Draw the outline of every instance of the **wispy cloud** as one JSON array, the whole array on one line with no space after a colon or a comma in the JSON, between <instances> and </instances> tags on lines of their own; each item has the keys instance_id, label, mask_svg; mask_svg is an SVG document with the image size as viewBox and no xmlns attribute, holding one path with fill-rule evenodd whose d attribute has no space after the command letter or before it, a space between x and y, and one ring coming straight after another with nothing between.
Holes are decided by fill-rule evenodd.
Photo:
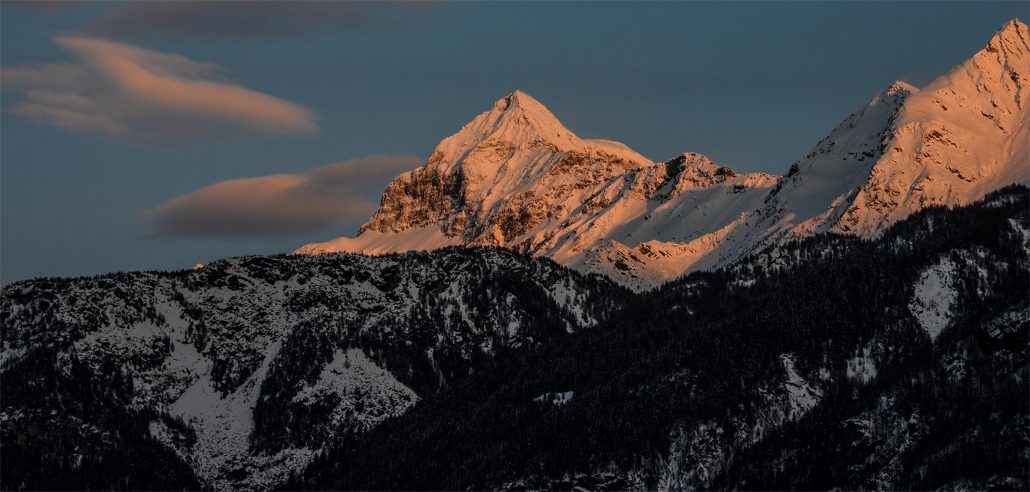
<instances>
[{"instance_id":1,"label":"wispy cloud","mask_svg":"<svg viewBox=\"0 0 1030 492\"><path fill-rule=\"evenodd\" d=\"M190 138L224 135L240 129L276 134L294 135L315 132L317 128L313 113L302 106L220 79L222 69L216 65L192 60L185 57L103 40L81 37L58 37L56 44L79 57L78 63L51 63L4 67L1 75L3 88L22 90L23 100L9 108L10 113L50 125L81 133L93 133L141 142L157 143Z\"/></svg>"},{"instance_id":2,"label":"wispy cloud","mask_svg":"<svg viewBox=\"0 0 1030 492\"><path fill-rule=\"evenodd\" d=\"M364 196L366 189L382 189L388 180L417 166L421 159L414 156L379 155L345 161L320 167L304 173L275 175L227 180L215 183L188 194L177 197L155 208L143 212L143 216L157 224L159 234L203 238L234 238L279 236L316 232L355 224L368 218L376 210L376 204Z\"/></svg>"},{"instance_id":3,"label":"wispy cloud","mask_svg":"<svg viewBox=\"0 0 1030 492\"><path fill-rule=\"evenodd\" d=\"M212 38L267 37L281 37L327 30L353 30L410 25L432 4L428 2L399 2L391 1L369 2L321 1L233 1L211 2L181 1L150 1L146 2L131 2L113 11L90 26L92 30L105 36L128 38L171 37L187 35Z\"/></svg>"}]
</instances>

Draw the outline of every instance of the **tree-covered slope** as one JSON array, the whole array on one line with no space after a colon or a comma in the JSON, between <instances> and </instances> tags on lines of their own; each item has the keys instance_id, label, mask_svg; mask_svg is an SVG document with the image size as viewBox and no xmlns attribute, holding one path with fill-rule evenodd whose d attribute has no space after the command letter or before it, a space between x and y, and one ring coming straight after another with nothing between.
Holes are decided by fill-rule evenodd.
<instances>
[{"instance_id":1,"label":"tree-covered slope","mask_svg":"<svg viewBox=\"0 0 1030 492\"><path fill-rule=\"evenodd\" d=\"M752 488L756 489L997 487L1021 489L1030 484L1027 440L1028 246L1028 191L1020 185L997 192L972 206L955 209L935 207L921 211L871 241L848 236L820 236L764 251L730 270L693 274L644 296L611 321L594 330L500 356L462 382L419 402L412 410L363 435L340 442L285 488L373 489L556 488Z\"/></svg>"},{"instance_id":2,"label":"tree-covered slope","mask_svg":"<svg viewBox=\"0 0 1030 492\"><path fill-rule=\"evenodd\" d=\"M0 391L0 487L15 489L77 488L164 489L203 485L216 488L259 489L271 487L310 461L329 440L372 428L473 371L496 353L543 343L598 324L620 309L633 294L605 279L576 273L549 261L539 261L501 250L455 248L431 253L416 252L378 257L346 255L229 258L190 272L117 274L75 279L35 279L5 286L0 307Z\"/></svg>"}]
</instances>

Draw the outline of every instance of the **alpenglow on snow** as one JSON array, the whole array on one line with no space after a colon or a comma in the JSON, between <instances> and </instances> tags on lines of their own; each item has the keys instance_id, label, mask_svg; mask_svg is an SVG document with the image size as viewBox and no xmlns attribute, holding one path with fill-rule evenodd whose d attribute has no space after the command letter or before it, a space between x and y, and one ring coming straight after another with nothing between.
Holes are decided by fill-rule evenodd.
<instances>
[{"instance_id":1,"label":"alpenglow on snow","mask_svg":"<svg viewBox=\"0 0 1030 492\"><path fill-rule=\"evenodd\" d=\"M300 247L296 253L358 252L368 254L433 249L453 245L506 247L535 256L545 256L582 271L603 273L634 289L647 289L691 271L722 267L765 247L827 231L873 237L890 225L929 205L966 205L1007 184L1030 182L1030 136L1027 89L1030 84L1030 44L1026 24L1014 19L973 56L921 90L902 81L895 82L846 119L782 177L759 173L739 173L694 152L657 164L615 141L582 139L564 127L546 107L522 91L512 92L439 144L424 166L398 176L385 190L380 208L354 238L344 237Z\"/></svg>"}]
</instances>

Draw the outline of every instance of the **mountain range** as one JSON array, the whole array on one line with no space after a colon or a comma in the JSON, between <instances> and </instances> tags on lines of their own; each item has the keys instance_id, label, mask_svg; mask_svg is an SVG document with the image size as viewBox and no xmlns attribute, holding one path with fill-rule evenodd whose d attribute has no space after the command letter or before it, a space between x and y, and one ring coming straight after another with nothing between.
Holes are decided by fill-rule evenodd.
<instances>
[{"instance_id":1,"label":"mountain range","mask_svg":"<svg viewBox=\"0 0 1030 492\"><path fill-rule=\"evenodd\" d=\"M838 125L783 176L738 172L694 152L657 164L617 142L581 139L563 126L545 106L522 91L513 92L439 144L424 166L398 176L385 190L380 208L355 236L302 246L297 253L355 252L368 254L431 249L453 245L506 247L522 253L550 258L581 271L603 273L636 290L646 290L691 271L724 267L767 246L828 231L874 237L895 222L929 205L966 205L1007 184L1030 182L1030 109L1030 40L1025 23L1015 20L1005 26L975 55L921 90L902 81L895 82Z\"/></svg>"},{"instance_id":2,"label":"mountain range","mask_svg":"<svg viewBox=\"0 0 1030 492\"><path fill-rule=\"evenodd\" d=\"M580 139L532 97L516 90L440 144L424 166L400 175L384 190L381 207L357 235L304 246L293 254L225 258L186 271L114 273L80 278L37 278L4 285L0 299L0 490L78 489L162 490L609 489L1026 489L1030 484L1030 388L1030 131L1027 127L1030 37L1019 20L1008 23L973 57L922 89L897 81L841 123L782 176L739 172L691 152L658 164L614 141Z\"/></svg>"}]
</instances>

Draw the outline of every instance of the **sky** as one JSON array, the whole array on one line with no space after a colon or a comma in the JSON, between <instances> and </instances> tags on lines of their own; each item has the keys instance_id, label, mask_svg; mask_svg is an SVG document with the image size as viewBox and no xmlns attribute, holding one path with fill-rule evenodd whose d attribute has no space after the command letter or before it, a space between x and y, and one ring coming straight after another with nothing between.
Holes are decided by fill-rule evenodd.
<instances>
[{"instance_id":1,"label":"sky","mask_svg":"<svg viewBox=\"0 0 1030 492\"><path fill-rule=\"evenodd\" d=\"M113 271L182 269L220 257L288 252L305 243L352 234L375 209L384 186L396 175L421 164L438 142L515 89L521 89L546 105L571 130L582 137L618 140L657 162L691 150L738 170L782 174L846 116L898 79L922 86L978 51L1007 20L1027 17L1027 2L654 2L560 3L128 2L78 3L0 2L0 283L33 277L94 275Z\"/></svg>"}]
</instances>

